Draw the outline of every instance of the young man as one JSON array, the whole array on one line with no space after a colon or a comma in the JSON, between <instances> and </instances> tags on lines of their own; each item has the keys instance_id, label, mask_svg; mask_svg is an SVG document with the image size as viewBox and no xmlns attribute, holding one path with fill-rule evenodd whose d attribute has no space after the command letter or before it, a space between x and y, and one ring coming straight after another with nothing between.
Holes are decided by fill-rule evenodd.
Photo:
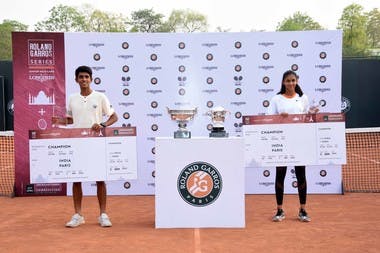
<instances>
[{"instance_id":1,"label":"young man","mask_svg":"<svg viewBox=\"0 0 380 253\"><path fill-rule=\"evenodd\" d=\"M90 86L92 79L92 71L90 67L86 66L79 66L75 72L75 80L78 84L80 89L80 93L72 94L69 99L67 117L63 119L53 118L53 124L73 124L73 128L90 128L95 131L99 131L100 129L111 125L116 122L118 118L107 97L102 93L92 90ZM74 182L72 191L75 213L66 225L68 227L76 227L85 223L85 221L81 211L83 193L82 192L82 186L81 182ZM111 227L112 224L106 212L106 186L104 181L97 181L97 195L99 203L100 215L98 219L99 223L102 227ZM103 122L103 116L106 116L106 120Z\"/></svg>"}]
</instances>

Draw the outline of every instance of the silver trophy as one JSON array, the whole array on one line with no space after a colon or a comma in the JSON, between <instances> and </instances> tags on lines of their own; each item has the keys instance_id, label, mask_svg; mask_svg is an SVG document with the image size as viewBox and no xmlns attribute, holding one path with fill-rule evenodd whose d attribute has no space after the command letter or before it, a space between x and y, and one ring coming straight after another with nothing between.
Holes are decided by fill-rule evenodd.
<instances>
[{"instance_id":1,"label":"silver trophy","mask_svg":"<svg viewBox=\"0 0 380 253\"><path fill-rule=\"evenodd\" d=\"M229 135L224 129L224 122L227 114L230 114L230 112L226 110L222 107L220 106L218 106L207 112L207 115L211 116L211 117L213 124L212 130L210 134L209 132L209 137L228 137Z\"/></svg>"},{"instance_id":2,"label":"silver trophy","mask_svg":"<svg viewBox=\"0 0 380 253\"><path fill-rule=\"evenodd\" d=\"M171 117L171 119L177 121L179 129L178 130L174 132L174 138L191 138L191 133L190 131L186 129L187 123L188 121L192 120L197 112L197 108L191 109L171 109L167 108L167 110Z\"/></svg>"}]
</instances>

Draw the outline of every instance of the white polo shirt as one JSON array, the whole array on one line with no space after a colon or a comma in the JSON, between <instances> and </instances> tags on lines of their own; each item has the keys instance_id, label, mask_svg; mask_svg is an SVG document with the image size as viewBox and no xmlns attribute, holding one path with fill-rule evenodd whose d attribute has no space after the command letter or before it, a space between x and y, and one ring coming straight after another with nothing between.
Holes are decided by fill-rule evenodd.
<instances>
[{"instance_id":1,"label":"white polo shirt","mask_svg":"<svg viewBox=\"0 0 380 253\"><path fill-rule=\"evenodd\" d=\"M77 94L73 94L69 97L68 108L68 115L73 118L73 128L90 128L95 123L101 123L103 120L103 116L110 116L114 111L107 97L102 93L96 91L92 91L91 95L83 96L78 93Z\"/></svg>"},{"instance_id":2,"label":"white polo shirt","mask_svg":"<svg viewBox=\"0 0 380 253\"><path fill-rule=\"evenodd\" d=\"M302 97L301 97L297 94L292 98L287 98L285 97L281 94L276 94L271 100L267 112L268 115L272 115L284 113L293 114L303 114L308 112L309 108L309 102L307 97L304 93Z\"/></svg>"}]
</instances>

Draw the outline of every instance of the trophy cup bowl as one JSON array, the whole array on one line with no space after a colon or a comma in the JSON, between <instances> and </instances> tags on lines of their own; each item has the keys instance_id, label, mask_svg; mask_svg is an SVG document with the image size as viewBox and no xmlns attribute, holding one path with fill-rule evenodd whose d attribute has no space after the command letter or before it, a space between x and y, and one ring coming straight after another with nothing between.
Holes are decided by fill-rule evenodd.
<instances>
[{"instance_id":1,"label":"trophy cup bowl","mask_svg":"<svg viewBox=\"0 0 380 253\"><path fill-rule=\"evenodd\" d=\"M174 138L191 138L191 133L190 131L186 129L187 123L188 122L193 119L195 115L197 112L197 108L191 109L169 109L167 106L167 110L170 115L171 119L177 121L178 125L178 130L174 132Z\"/></svg>"},{"instance_id":2,"label":"trophy cup bowl","mask_svg":"<svg viewBox=\"0 0 380 253\"><path fill-rule=\"evenodd\" d=\"M230 112L226 110L222 107L221 106L217 106L212 110L208 112L207 111L207 115L211 116L211 119L213 123L213 125L211 133L210 132L209 137L228 137L229 134L224 130L224 122L227 114L230 114Z\"/></svg>"}]
</instances>

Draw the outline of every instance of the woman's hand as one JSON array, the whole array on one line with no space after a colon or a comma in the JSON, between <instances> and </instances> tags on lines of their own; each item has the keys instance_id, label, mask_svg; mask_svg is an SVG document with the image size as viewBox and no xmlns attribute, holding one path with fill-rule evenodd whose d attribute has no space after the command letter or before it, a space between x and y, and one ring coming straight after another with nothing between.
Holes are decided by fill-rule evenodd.
<instances>
[{"instance_id":1,"label":"woman's hand","mask_svg":"<svg viewBox=\"0 0 380 253\"><path fill-rule=\"evenodd\" d=\"M313 114L315 114L319 112L319 108L317 106L313 106L309 108L308 113Z\"/></svg>"}]
</instances>

